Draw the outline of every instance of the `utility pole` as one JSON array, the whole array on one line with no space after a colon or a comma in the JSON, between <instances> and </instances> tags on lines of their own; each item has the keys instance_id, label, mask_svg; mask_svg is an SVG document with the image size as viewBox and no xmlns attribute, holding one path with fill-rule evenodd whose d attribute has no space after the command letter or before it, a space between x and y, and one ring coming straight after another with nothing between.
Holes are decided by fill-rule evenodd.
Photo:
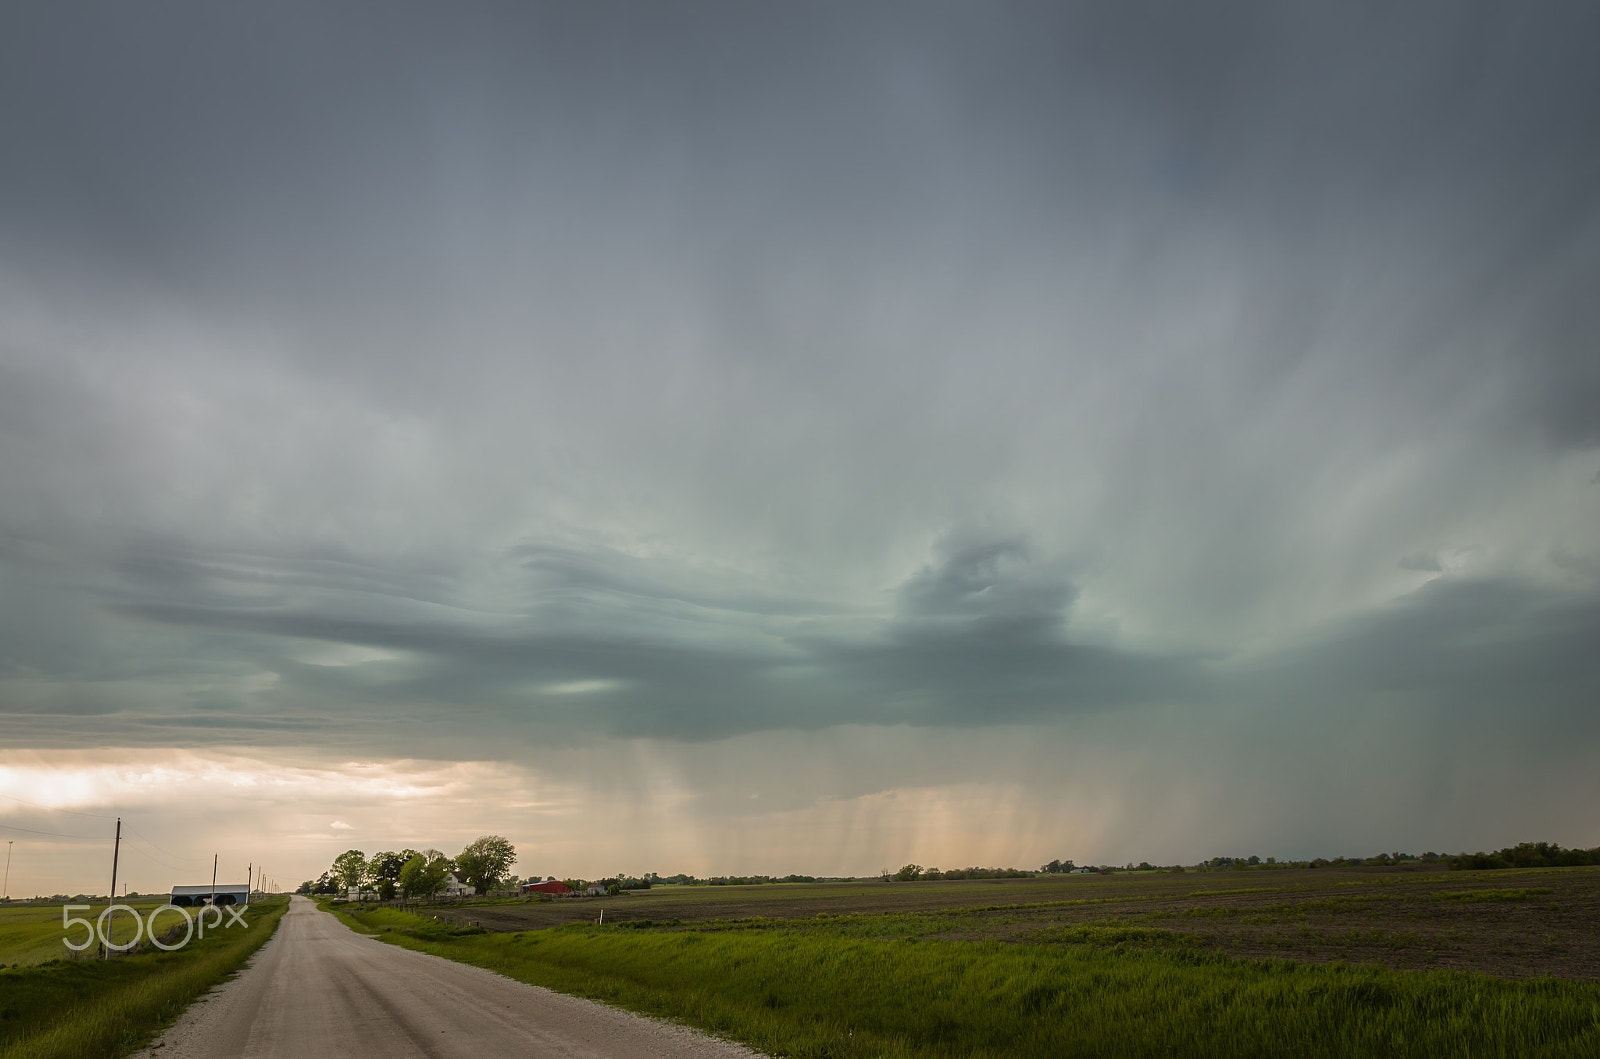
<instances>
[{"instance_id":1,"label":"utility pole","mask_svg":"<svg viewBox=\"0 0 1600 1059\"><path fill-rule=\"evenodd\" d=\"M250 896L252 890L251 883L253 877L251 873L253 869L253 862L247 863L247 884L245 900L248 905Z\"/></svg>"},{"instance_id":2,"label":"utility pole","mask_svg":"<svg viewBox=\"0 0 1600 1059\"><path fill-rule=\"evenodd\" d=\"M108 911L116 903L115 892L117 880L117 872L120 847L120 831L121 827L120 816L116 822L116 831L114 847L113 868ZM105 959L110 957L110 951L108 946L102 950Z\"/></svg>"},{"instance_id":3,"label":"utility pole","mask_svg":"<svg viewBox=\"0 0 1600 1059\"><path fill-rule=\"evenodd\" d=\"M0 896L3 896L5 900L9 900L9 867L11 860L12 847L14 840L8 840L8 851L5 872L3 891L0 891Z\"/></svg>"},{"instance_id":4,"label":"utility pole","mask_svg":"<svg viewBox=\"0 0 1600 1059\"><path fill-rule=\"evenodd\" d=\"M211 903L215 907L215 895L217 871L218 854L214 853L214 862L213 879L211 891Z\"/></svg>"}]
</instances>

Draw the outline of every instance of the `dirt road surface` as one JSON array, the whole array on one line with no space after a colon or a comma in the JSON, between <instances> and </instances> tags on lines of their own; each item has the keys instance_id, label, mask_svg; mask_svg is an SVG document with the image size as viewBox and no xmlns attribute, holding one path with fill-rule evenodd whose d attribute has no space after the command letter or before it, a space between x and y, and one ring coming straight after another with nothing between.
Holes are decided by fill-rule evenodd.
<instances>
[{"instance_id":1,"label":"dirt road surface","mask_svg":"<svg viewBox=\"0 0 1600 1059\"><path fill-rule=\"evenodd\" d=\"M343 1059L422 1057L481 1059L504 1056L599 1059L696 1058L751 1059L759 1053L677 1026L521 983L484 970L386 944L353 932L304 897L295 897L276 934L240 975L200 1000L138 1059L212 1059L337 1056Z\"/></svg>"}]
</instances>

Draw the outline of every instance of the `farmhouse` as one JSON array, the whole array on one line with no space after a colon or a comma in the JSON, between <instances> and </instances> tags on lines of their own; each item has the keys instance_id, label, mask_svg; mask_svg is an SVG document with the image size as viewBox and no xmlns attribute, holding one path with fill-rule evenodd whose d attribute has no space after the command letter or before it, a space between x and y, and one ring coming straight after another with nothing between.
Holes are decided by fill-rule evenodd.
<instances>
[{"instance_id":1,"label":"farmhouse","mask_svg":"<svg viewBox=\"0 0 1600 1059\"><path fill-rule=\"evenodd\" d=\"M211 904L214 892L216 905L248 904L249 897L249 886L243 883L229 884L212 884L194 885L174 885L168 903L180 907L191 907Z\"/></svg>"},{"instance_id":2,"label":"farmhouse","mask_svg":"<svg viewBox=\"0 0 1600 1059\"><path fill-rule=\"evenodd\" d=\"M452 870L445 878L444 894L451 896L461 896L473 894L473 889L466 881L461 872Z\"/></svg>"}]
</instances>

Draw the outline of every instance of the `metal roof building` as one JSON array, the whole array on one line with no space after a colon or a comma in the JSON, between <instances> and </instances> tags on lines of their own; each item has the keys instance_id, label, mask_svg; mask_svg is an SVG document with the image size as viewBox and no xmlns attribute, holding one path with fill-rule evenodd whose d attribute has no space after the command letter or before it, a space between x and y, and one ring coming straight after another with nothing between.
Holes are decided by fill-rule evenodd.
<instances>
[{"instance_id":1,"label":"metal roof building","mask_svg":"<svg viewBox=\"0 0 1600 1059\"><path fill-rule=\"evenodd\" d=\"M210 884L173 886L169 900L171 904L180 907L200 906L210 903L214 892L216 905L248 904L249 894L249 885L244 883L228 884L218 883L214 887Z\"/></svg>"}]
</instances>

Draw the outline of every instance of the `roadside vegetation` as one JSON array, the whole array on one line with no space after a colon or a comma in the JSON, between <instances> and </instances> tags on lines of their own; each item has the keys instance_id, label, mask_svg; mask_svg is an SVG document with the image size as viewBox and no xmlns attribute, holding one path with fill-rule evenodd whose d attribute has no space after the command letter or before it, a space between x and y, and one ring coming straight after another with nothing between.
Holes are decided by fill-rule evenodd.
<instances>
[{"instance_id":1,"label":"roadside vegetation","mask_svg":"<svg viewBox=\"0 0 1600 1059\"><path fill-rule=\"evenodd\" d=\"M1478 1056L1590 1056L1600 1052L1600 984L1543 979L1512 981L1458 972L1398 972L1370 966L1238 959L1197 950L1192 937L1152 928L1094 927L1063 931L1050 940L1025 943L925 940L937 917L884 915L684 925L641 921L497 934L415 913L347 906L341 912L388 942L477 965L528 982L683 1021L781 1056L809 1057L1168 1056Z\"/></svg>"},{"instance_id":2,"label":"roadside vegetation","mask_svg":"<svg viewBox=\"0 0 1600 1059\"><path fill-rule=\"evenodd\" d=\"M0 969L0 1059L99 1059L126 1054L143 1045L201 995L239 969L252 954L270 938L288 904L287 897L273 897L252 904L242 913L250 929L214 929L172 953L151 948L110 959L61 959ZM51 906L55 950L61 951L61 911ZM132 935L131 920L122 937Z\"/></svg>"}]
</instances>

